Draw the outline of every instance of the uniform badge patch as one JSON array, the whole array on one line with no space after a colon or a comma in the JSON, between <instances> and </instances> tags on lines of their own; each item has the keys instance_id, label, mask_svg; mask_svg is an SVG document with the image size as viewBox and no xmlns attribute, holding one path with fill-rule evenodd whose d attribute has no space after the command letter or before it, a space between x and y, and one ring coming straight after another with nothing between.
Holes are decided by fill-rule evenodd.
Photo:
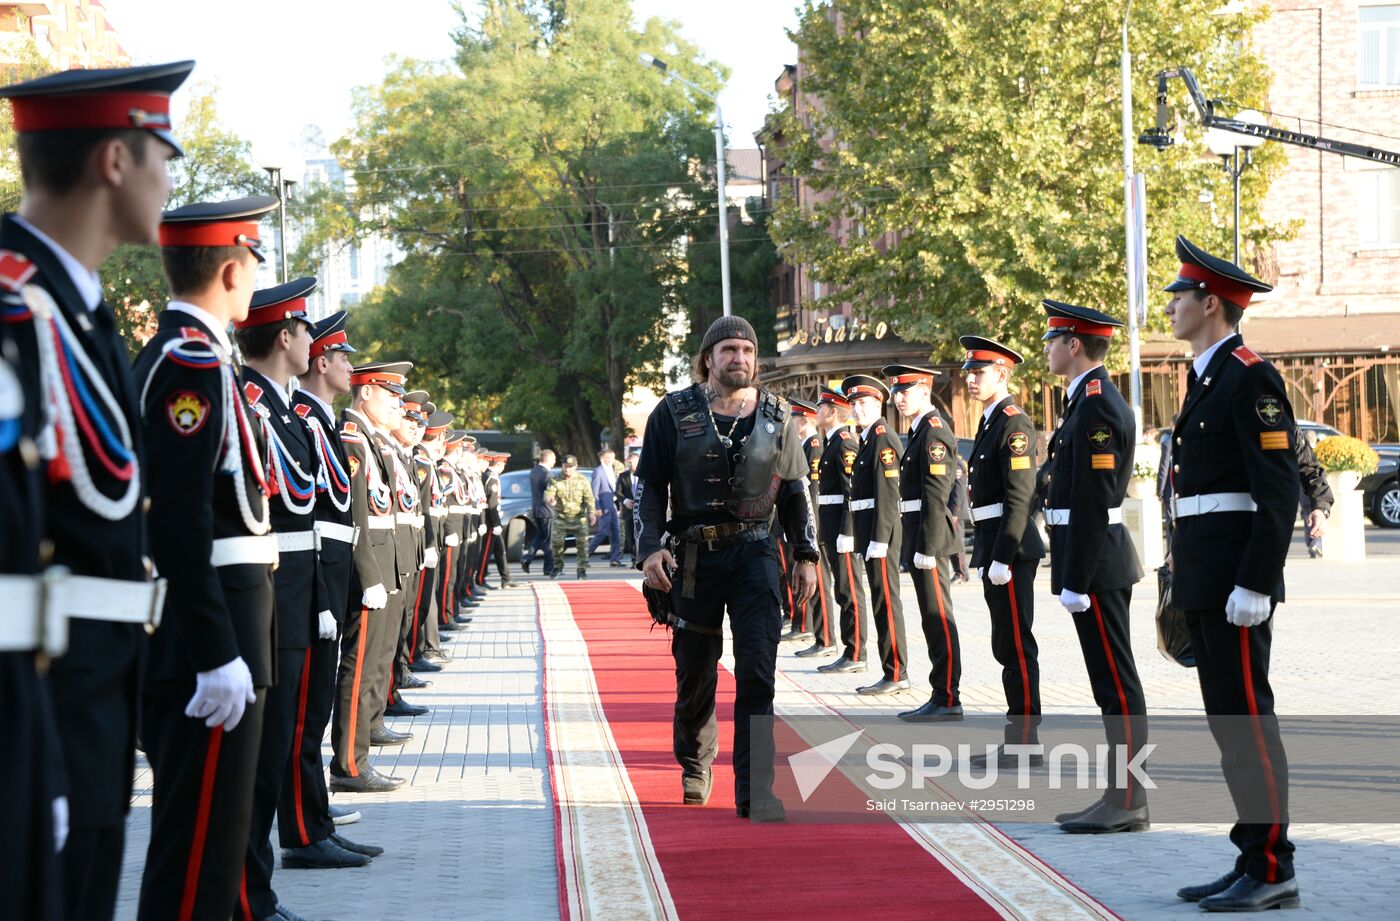
<instances>
[{"instance_id":1,"label":"uniform badge patch","mask_svg":"<svg viewBox=\"0 0 1400 921\"><path fill-rule=\"evenodd\" d=\"M848 476L852 471L858 455L855 451L848 450L842 452L842 464L845 472Z\"/></svg>"},{"instance_id":2,"label":"uniform badge patch","mask_svg":"<svg viewBox=\"0 0 1400 921\"><path fill-rule=\"evenodd\" d=\"M358 457L352 455L348 457L351 478L354 478L357 474L360 467L360 462Z\"/></svg>"},{"instance_id":3,"label":"uniform badge patch","mask_svg":"<svg viewBox=\"0 0 1400 921\"><path fill-rule=\"evenodd\" d=\"M1009 466L1011 470L1030 470L1030 457L1020 456L1022 457L1011 457Z\"/></svg>"},{"instance_id":4,"label":"uniform badge patch","mask_svg":"<svg viewBox=\"0 0 1400 921\"><path fill-rule=\"evenodd\" d=\"M1091 426L1087 432L1087 436L1090 443L1096 448L1103 449L1109 446L1112 440L1112 433L1110 427L1105 424Z\"/></svg>"},{"instance_id":5,"label":"uniform badge patch","mask_svg":"<svg viewBox=\"0 0 1400 921\"><path fill-rule=\"evenodd\" d=\"M207 419L209 410L209 403L203 395L193 391L177 391L167 399L166 410L168 420L174 430L181 436L192 436L201 430Z\"/></svg>"},{"instance_id":6,"label":"uniform badge patch","mask_svg":"<svg viewBox=\"0 0 1400 921\"><path fill-rule=\"evenodd\" d=\"M943 428L943 422L941 418L937 416L930 416L928 421L931 428Z\"/></svg>"},{"instance_id":7,"label":"uniform badge patch","mask_svg":"<svg viewBox=\"0 0 1400 921\"><path fill-rule=\"evenodd\" d=\"M294 408L294 412L300 417L305 418L309 415L311 408L309 404L297 404Z\"/></svg>"},{"instance_id":8,"label":"uniform badge patch","mask_svg":"<svg viewBox=\"0 0 1400 921\"><path fill-rule=\"evenodd\" d=\"M1258 398L1255 405L1256 415L1268 426L1275 426L1284 418L1285 414L1282 402L1278 397L1271 395L1265 395Z\"/></svg>"},{"instance_id":9,"label":"uniform badge patch","mask_svg":"<svg viewBox=\"0 0 1400 921\"><path fill-rule=\"evenodd\" d=\"M1247 367L1260 363L1264 360L1251 349L1246 346L1240 346L1232 351L1232 355L1240 361Z\"/></svg>"},{"instance_id":10,"label":"uniform badge patch","mask_svg":"<svg viewBox=\"0 0 1400 921\"><path fill-rule=\"evenodd\" d=\"M891 448L882 448L879 455L880 460L883 465L888 467L893 466L896 462L896 452Z\"/></svg>"},{"instance_id":11,"label":"uniform badge patch","mask_svg":"<svg viewBox=\"0 0 1400 921\"><path fill-rule=\"evenodd\" d=\"M1091 454L1091 469L1098 470L1114 470L1116 467L1114 454L1109 453Z\"/></svg>"},{"instance_id":12,"label":"uniform badge patch","mask_svg":"<svg viewBox=\"0 0 1400 921\"><path fill-rule=\"evenodd\" d=\"M947 471L947 465L944 463L929 464L929 473L932 475L946 475Z\"/></svg>"},{"instance_id":13,"label":"uniform badge patch","mask_svg":"<svg viewBox=\"0 0 1400 921\"><path fill-rule=\"evenodd\" d=\"M252 382L246 382L244 385L244 394L249 404L257 404L264 390L258 385Z\"/></svg>"},{"instance_id":14,"label":"uniform badge patch","mask_svg":"<svg viewBox=\"0 0 1400 921\"><path fill-rule=\"evenodd\" d=\"M1021 414L1021 410L1014 405L1009 404L1003 409L1003 413L1009 417L1013 417Z\"/></svg>"},{"instance_id":15,"label":"uniform badge patch","mask_svg":"<svg viewBox=\"0 0 1400 921\"><path fill-rule=\"evenodd\" d=\"M935 443L929 446L930 459L935 463L943 461L947 455L947 450L945 445L941 443Z\"/></svg>"},{"instance_id":16,"label":"uniform badge patch","mask_svg":"<svg viewBox=\"0 0 1400 921\"><path fill-rule=\"evenodd\" d=\"M1086 383L1085 388L1085 392L1086 396L1097 396L1101 395L1102 391L1101 381L1096 379Z\"/></svg>"},{"instance_id":17,"label":"uniform badge patch","mask_svg":"<svg viewBox=\"0 0 1400 921\"><path fill-rule=\"evenodd\" d=\"M1011 453L1019 456L1025 454L1029 446L1029 440L1027 434L1019 432L1009 435L1007 442L1007 446Z\"/></svg>"},{"instance_id":18,"label":"uniform badge patch","mask_svg":"<svg viewBox=\"0 0 1400 921\"><path fill-rule=\"evenodd\" d=\"M1289 435L1287 431L1276 431L1274 432L1261 432L1259 436L1260 440L1261 449L1266 450L1289 450L1290 446L1289 441Z\"/></svg>"}]
</instances>

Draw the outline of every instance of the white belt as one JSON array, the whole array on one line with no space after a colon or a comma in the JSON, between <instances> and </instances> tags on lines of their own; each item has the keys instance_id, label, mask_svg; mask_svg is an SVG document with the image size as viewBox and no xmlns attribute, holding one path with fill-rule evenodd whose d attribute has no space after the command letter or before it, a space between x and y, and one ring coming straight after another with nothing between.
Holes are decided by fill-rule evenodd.
<instances>
[{"instance_id":1,"label":"white belt","mask_svg":"<svg viewBox=\"0 0 1400 921\"><path fill-rule=\"evenodd\" d=\"M5 616L0 618L0 651L42 651L53 658L67 650L68 619L57 605L46 603L46 599L54 590L63 577L62 570L54 570L51 575L37 576L0 575L0 597L5 598Z\"/></svg>"},{"instance_id":2,"label":"white belt","mask_svg":"<svg viewBox=\"0 0 1400 921\"><path fill-rule=\"evenodd\" d=\"M922 508L922 499L912 499L910 500L901 500L899 503L899 510L901 513L918 511Z\"/></svg>"},{"instance_id":3,"label":"white belt","mask_svg":"<svg viewBox=\"0 0 1400 921\"><path fill-rule=\"evenodd\" d=\"M448 514L448 509L437 507L429 508L429 516L433 518L445 518Z\"/></svg>"},{"instance_id":4,"label":"white belt","mask_svg":"<svg viewBox=\"0 0 1400 921\"><path fill-rule=\"evenodd\" d=\"M869 510L874 508L876 500L872 499L851 500L850 507L851 511Z\"/></svg>"},{"instance_id":5,"label":"white belt","mask_svg":"<svg viewBox=\"0 0 1400 921\"><path fill-rule=\"evenodd\" d=\"M389 515L373 516L368 518L367 524L369 529L374 530L392 530L395 526L395 521L393 516Z\"/></svg>"},{"instance_id":6,"label":"white belt","mask_svg":"<svg viewBox=\"0 0 1400 921\"><path fill-rule=\"evenodd\" d=\"M974 521L980 521L1000 517L1003 513L1003 503L996 503L977 507L971 508L971 515Z\"/></svg>"},{"instance_id":7,"label":"white belt","mask_svg":"<svg viewBox=\"0 0 1400 921\"><path fill-rule=\"evenodd\" d=\"M317 530L307 530L294 532L276 532L276 542L279 553L288 553L320 550L320 542Z\"/></svg>"},{"instance_id":8,"label":"white belt","mask_svg":"<svg viewBox=\"0 0 1400 921\"><path fill-rule=\"evenodd\" d=\"M315 532L321 537L323 542L329 540L354 545L356 541L356 532L353 526L346 525L325 521L315 521Z\"/></svg>"},{"instance_id":9,"label":"white belt","mask_svg":"<svg viewBox=\"0 0 1400 921\"><path fill-rule=\"evenodd\" d=\"M1249 493L1216 493L1173 498L1173 518L1181 518L1223 512L1253 512L1257 510L1257 506Z\"/></svg>"},{"instance_id":10,"label":"white belt","mask_svg":"<svg viewBox=\"0 0 1400 921\"><path fill-rule=\"evenodd\" d=\"M451 505L447 508L451 514L466 514L468 510L467 506L461 505Z\"/></svg>"},{"instance_id":11,"label":"white belt","mask_svg":"<svg viewBox=\"0 0 1400 921\"><path fill-rule=\"evenodd\" d=\"M259 536L248 536L214 539L210 563L215 567L245 564L275 564L279 561L278 535L268 534Z\"/></svg>"},{"instance_id":12,"label":"white belt","mask_svg":"<svg viewBox=\"0 0 1400 921\"><path fill-rule=\"evenodd\" d=\"M827 494L818 495L818 505L838 505L844 503L847 499L846 495L840 494L835 495Z\"/></svg>"},{"instance_id":13,"label":"white belt","mask_svg":"<svg viewBox=\"0 0 1400 921\"><path fill-rule=\"evenodd\" d=\"M67 617L123 623L144 624L153 629L159 625L166 586L164 579L148 582L144 582L85 576L69 575L54 583L46 603L57 608L57 612Z\"/></svg>"},{"instance_id":14,"label":"white belt","mask_svg":"<svg viewBox=\"0 0 1400 921\"><path fill-rule=\"evenodd\" d=\"M1050 526L1060 526L1069 525L1071 509L1058 509L1048 508L1044 510L1045 523ZM1108 524L1122 524L1122 506L1108 509Z\"/></svg>"},{"instance_id":15,"label":"white belt","mask_svg":"<svg viewBox=\"0 0 1400 921\"><path fill-rule=\"evenodd\" d=\"M421 529L423 526L423 516L405 512L397 512L394 517L397 523L407 525Z\"/></svg>"}]
</instances>

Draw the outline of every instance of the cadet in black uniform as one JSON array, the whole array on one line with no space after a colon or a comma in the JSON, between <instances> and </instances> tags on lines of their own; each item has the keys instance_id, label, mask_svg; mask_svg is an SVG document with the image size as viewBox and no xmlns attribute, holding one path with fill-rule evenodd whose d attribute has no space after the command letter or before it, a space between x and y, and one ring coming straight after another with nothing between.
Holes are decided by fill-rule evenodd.
<instances>
[{"instance_id":1,"label":"cadet in black uniform","mask_svg":"<svg viewBox=\"0 0 1400 921\"><path fill-rule=\"evenodd\" d=\"M399 692L398 674L410 624L421 565L423 515L419 505L419 487L412 474L412 459L405 446L404 431L406 411L404 405L408 395L404 394L400 401L399 412L394 425L376 433L376 440L390 476L394 498L396 555L400 590L391 596L389 607L392 611L392 636L375 681L376 688L382 687L383 702L371 724L371 745L402 745L412 738L412 731L390 730L383 721L386 716L415 716L428 712L427 708L409 704ZM414 391L414 395L426 400L426 393ZM413 438L417 437L416 423Z\"/></svg>"},{"instance_id":2,"label":"cadet in black uniform","mask_svg":"<svg viewBox=\"0 0 1400 921\"><path fill-rule=\"evenodd\" d=\"M293 409L311 432L318 467L314 527L319 542L318 575L326 606L336 621L328 639L321 629L306 653L301 685L298 691L294 746L277 811L282 868L332 868L363 865L367 857L382 853L381 847L355 844L336 833L330 812L322 754L322 742L335 700L340 628L346 616L352 571L351 551L355 542L349 463L336 429L333 400L349 393L352 347L344 330L349 315L342 310L323 319L313 326L308 371L299 377L299 386L292 396Z\"/></svg>"},{"instance_id":3,"label":"cadet in black uniform","mask_svg":"<svg viewBox=\"0 0 1400 921\"><path fill-rule=\"evenodd\" d=\"M485 522L488 529L488 558L494 561L500 581L500 588L508 588L517 585L510 578L507 563L503 523L499 513L500 495L500 478L510 457L509 453L493 453L485 456L487 467L484 480L487 502L486 518ZM487 566L484 558L482 570L484 576Z\"/></svg>"},{"instance_id":4,"label":"cadet in black uniform","mask_svg":"<svg viewBox=\"0 0 1400 921\"><path fill-rule=\"evenodd\" d=\"M969 465L970 510L974 521L974 547L971 565L980 572L991 618L993 655L1002 667L1002 681L1008 705L1008 719L1003 738L1009 744L1037 744L1040 715L1038 648L1032 632L1035 573L1045 548L1030 514L1036 483L1035 456L1038 440L1033 423L1012 400L1007 389L1012 369L1024 360L1017 352L993 340L965 335L958 340L967 351L963 368L970 397L984 407ZM1019 764L1015 755L998 750L998 764L1011 768ZM1043 764L1043 754L1030 754L1029 764Z\"/></svg>"},{"instance_id":5,"label":"cadet in black uniform","mask_svg":"<svg viewBox=\"0 0 1400 921\"><path fill-rule=\"evenodd\" d=\"M465 544L466 514L468 510L466 486L457 465L466 434L458 431L449 431L444 438L444 454L437 464L439 487L444 495L448 511L444 542L445 552L438 581L439 603L439 630L450 633L458 629L459 589L459 575Z\"/></svg>"},{"instance_id":6,"label":"cadet in black uniform","mask_svg":"<svg viewBox=\"0 0 1400 921\"><path fill-rule=\"evenodd\" d=\"M406 495L398 514L399 526L396 532L400 537L407 535L412 541L411 546L401 546L401 551L413 569L404 573L404 605L392 664L386 716L414 716L428 713L428 708L409 703L401 694L404 687L419 688L427 686L427 682L415 678L408 670L418 611L427 575L427 552L432 525L426 511L425 497L428 491L427 470L415 462L415 449L419 448L426 421L424 409L429 397L427 391L415 390L404 394L401 420L390 439L395 450L394 458L396 475L403 479L398 489Z\"/></svg>"},{"instance_id":7,"label":"cadet in black uniform","mask_svg":"<svg viewBox=\"0 0 1400 921\"><path fill-rule=\"evenodd\" d=\"M1233 870L1212 883L1184 888L1177 895L1211 910L1239 911L1300 905L1288 827L1287 760L1278 731L1268 673L1274 605L1283 599L1283 568L1296 514L1299 477L1293 443L1294 417L1280 376L1273 366L1244 345L1236 327L1253 294L1272 290L1232 264L1208 254L1179 236L1176 250L1182 264L1178 278L1166 288L1175 295L1165 308L1176 338L1190 342L1196 356L1171 441L1174 529L1169 560L1173 567L1173 602L1185 611L1208 718L1234 717L1213 721L1212 732L1221 747L1225 778L1240 816L1229 837L1240 851Z\"/></svg>"},{"instance_id":8,"label":"cadet in black uniform","mask_svg":"<svg viewBox=\"0 0 1400 921\"><path fill-rule=\"evenodd\" d=\"M247 316L259 260L258 220L277 205L270 195L226 203L191 205L168 213L160 231L161 256L174 298L159 318L157 332L139 354L134 367L143 401L143 431L148 449L149 522L155 567L169 581L163 620L153 639L143 708L142 737L154 777L151 837L143 874L139 918L229 918L237 902L248 843L266 691L276 678L273 568L278 559L277 539L270 529L265 428L235 378L226 326Z\"/></svg>"},{"instance_id":9,"label":"cadet in black uniform","mask_svg":"<svg viewBox=\"0 0 1400 921\"><path fill-rule=\"evenodd\" d=\"M1146 704L1131 647L1129 611L1133 586L1144 574L1130 536L1122 523L1122 506L1132 474L1136 424L1130 408L1110 379L1103 365L1113 331L1123 323L1095 310L1045 299L1042 303L1048 317L1045 351L1050 372L1065 378L1065 410L1047 449L1045 515L1051 546L1051 586L1066 611L1072 615L1094 696L1103 716L1108 743L1125 751L1129 763L1147 741ZM1108 788L1100 800L1084 810L1057 816L1063 830L1080 834L1145 830L1149 823L1145 789L1129 775L1117 776L1118 758L1109 757Z\"/></svg>"},{"instance_id":10,"label":"cadet in black uniform","mask_svg":"<svg viewBox=\"0 0 1400 921\"><path fill-rule=\"evenodd\" d=\"M813 638L813 645L795 652L796 657L824 657L834 653L837 627L831 623L836 612L832 597L832 575L825 559L819 559L817 566L818 586L812 598L801 606L806 624ZM791 411L803 443L808 465L808 492L813 523L818 523L817 515L821 459L825 445L822 437L816 427L817 405L804 400L790 399ZM819 547L821 536L818 528Z\"/></svg>"},{"instance_id":11,"label":"cadet in black uniform","mask_svg":"<svg viewBox=\"0 0 1400 921\"><path fill-rule=\"evenodd\" d=\"M696 384L668 395L649 415L638 473L640 511L638 539L647 586L669 594L673 615L686 623L671 638L677 681L673 750L683 770L682 791L685 804L704 805L710 796L712 763L717 747L715 701L724 612L729 611L735 656L734 750L735 796L738 815L757 821L781 821L785 816L782 802L773 796L773 744L770 725L752 725L755 717L771 717L781 616L777 602L777 561L768 539L768 522L774 507L801 563L795 572L797 598L805 602L815 588L817 551L810 519L804 454L784 401L755 386L757 337L750 324L740 317L724 316L707 329L695 365ZM672 535L663 547L662 533Z\"/></svg>"},{"instance_id":12,"label":"cadet in black uniform","mask_svg":"<svg viewBox=\"0 0 1400 921\"><path fill-rule=\"evenodd\" d=\"M436 411L435 405L427 399L427 391L417 391L405 395L405 418L415 426L411 435L403 425L399 430L409 446L412 465L410 471L418 489L419 514L423 520L421 556L422 563L410 602L408 632L401 649L401 658L395 678L397 687L411 689L426 687L430 683L412 673L425 670L440 670L440 666L421 660L421 654L427 648L428 630L436 627L432 624L434 584L439 558L440 533L447 509L437 507L435 462L425 444L428 420Z\"/></svg>"},{"instance_id":13,"label":"cadet in black uniform","mask_svg":"<svg viewBox=\"0 0 1400 921\"><path fill-rule=\"evenodd\" d=\"M338 792L380 792L393 789L404 781L379 773L367 762L371 722L383 708L385 699L376 692L379 661L384 661L386 684L388 659L392 653L398 622L390 605L391 591L399 591L394 516L393 471L385 462L374 437L379 428L397 426L400 400L411 363L378 362L351 369L352 405L342 412L339 436L345 450L351 478L351 510L358 538L352 549L353 575L343 633L331 737L334 754L329 789Z\"/></svg>"},{"instance_id":14,"label":"cadet in black uniform","mask_svg":"<svg viewBox=\"0 0 1400 921\"><path fill-rule=\"evenodd\" d=\"M925 705L899 714L900 719L911 722L934 722L962 719L963 712L959 690L961 670L960 644L949 590L952 574L949 559L962 547L961 527L948 510L949 496L957 481L957 441L954 433L932 402L932 388L936 371L904 365L890 365L881 371L888 378L895 408L910 425L908 441L900 466L900 507L903 539L901 561L907 568L916 591L922 627L931 660L931 697Z\"/></svg>"},{"instance_id":15,"label":"cadet in black uniform","mask_svg":"<svg viewBox=\"0 0 1400 921\"><path fill-rule=\"evenodd\" d=\"M453 420L452 414L442 410L434 410L428 416L421 449L429 462L429 497L427 513L434 523L434 546L431 556L432 564L426 571L423 608L420 614L421 632L408 668L414 672L437 672L450 661L443 653L440 630L442 617L444 574L451 566L448 541L451 519L448 494L448 484L444 483L441 466L447 432Z\"/></svg>"},{"instance_id":16,"label":"cadet in black uniform","mask_svg":"<svg viewBox=\"0 0 1400 921\"><path fill-rule=\"evenodd\" d=\"M850 404L843 393L823 385L819 395L817 422L825 442L818 472L817 518L821 550L833 582L835 602L840 612L840 637L844 650L837 660L818 667L819 672L863 672L866 667L864 648L868 603L865 596L863 569L854 558L854 526L850 503L851 477L860 447L859 439L850 428Z\"/></svg>"},{"instance_id":17,"label":"cadet in black uniform","mask_svg":"<svg viewBox=\"0 0 1400 921\"><path fill-rule=\"evenodd\" d=\"M865 375L853 375L842 380L842 388L852 407L856 422L861 426L861 444L851 477L851 502L856 552L864 556L883 674L881 680L857 689L859 694L882 695L908 689L906 638L899 589L899 562L902 543L899 489L901 440L883 418L884 405L889 395L888 388L879 379Z\"/></svg>"},{"instance_id":18,"label":"cadet in black uniform","mask_svg":"<svg viewBox=\"0 0 1400 921\"><path fill-rule=\"evenodd\" d=\"M52 662L49 682L64 759L70 770L70 834L62 855L65 915L75 921L110 918L114 911L133 773L141 665L157 589L149 580L146 524L140 509L144 479L139 398L132 379L130 359L95 272L119 243L147 246L156 242L161 213L170 190L167 162L182 153L170 130L170 95L184 82L194 63L189 61L145 67L70 71L3 88L0 95L11 100L24 195L18 212L0 220L0 263L7 277L26 286L25 310L7 311L16 374L27 388L40 387L59 400L57 417L38 445L43 463L44 563L87 578L81 594L65 592L70 637L66 654ZM77 399L66 396L69 380Z\"/></svg>"}]
</instances>

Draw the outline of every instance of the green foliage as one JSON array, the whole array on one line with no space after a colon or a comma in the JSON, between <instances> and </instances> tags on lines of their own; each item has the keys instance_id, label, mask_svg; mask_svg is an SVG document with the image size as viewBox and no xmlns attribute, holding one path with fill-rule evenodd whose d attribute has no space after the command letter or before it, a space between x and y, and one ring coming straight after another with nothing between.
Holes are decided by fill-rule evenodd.
<instances>
[{"instance_id":1,"label":"green foliage","mask_svg":"<svg viewBox=\"0 0 1400 921\"><path fill-rule=\"evenodd\" d=\"M0 211L7 213L17 211L22 195L22 186L11 111L7 105L0 108L0 156ZM30 35L13 35L8 37L13 43L15 62L5 66L5 83L14 83L37 78L53 72L56 68L42 54Z\"/></svg>"},{"instance_id":2,"label":"green foliage","mask_svg":"<svg viewBox=\"0 0 1400 921\"><path fill-rule=\"evenodd\" d=\"M903 338L934 343L934 358L953 359L958 334L985 333L1029 354L1039 352L1044 296L1082 304L1120 316L1126 313L1119 51L1122 4L1094 0L1048 0L1035 4L976 0L807 0L796 36L807 68L801 89L823 100L807 126L791 111L781 119L791 171L807 178L814 192L802 205L787 199L777 209L772 233L786 259L813 265L816 276L832 288L831 302L852 301L861 314L897 321ZM1264 13L1215 14L1220 0L1137 0L1132 7L1135 132L1146 130L1154 113L1156 71L1167 67L1190 66L1209 95L1229 100L1221 109L1265 108L1268 69L1248 44L1249 28ZM1217 254L1230 252L1230 182L1203 144L1179 82L1172 82L1173 102L1187 139L1163 154L1138 146L1135 165L1146 174L1151 293L1176 273L1172 241L1179 232ZM1275 144L1263 146L1243 180L1243 239L1260 249L1285 233L1261 220L1258 204L1285 157ZM864 233L840 246L829 230L840 221ZM1200 200L1203 190L1213 193L1220 220ZM1159 310L1150 325L1164 328Z\"/></svg>"},{"instance_id":3,"label":"green foliage","mask_svg":"<svg viewBox=\"0 0 1400 921\"><path fill-rule=\"evenodd\" d=\"M1317 443L1315 450L1316 459L1327 472L1355 472L1367 476L1376 471L1379 461L1379 454L1362 440L1348 436L1338 435L1325 438Z\"/></svg>"},{"instance_id":4,"label":"green foliage","mask_svg":"<svg viewBox=\"0 0 1400 921\"><path fill-rule=\"evenodd\" d=\"M771 299L772 273L778 262L777 251L768 232L771 213L754 200L750 204L751 223L734 222L729 237L732 311L752 322L759 339L759 355L776 354L776 337L772 329L777 315ZM716 241L697 232L698 241L689 252L689 272L685 279L683 299L690 321L690 330L683 350L688 354L696 353L707 327L723 313L720 253ZM716 220L714 209L709 208L707 218L712 223ZM731 220L735 220L735 210L730 209Z\"/></svg>"}]
</instances>

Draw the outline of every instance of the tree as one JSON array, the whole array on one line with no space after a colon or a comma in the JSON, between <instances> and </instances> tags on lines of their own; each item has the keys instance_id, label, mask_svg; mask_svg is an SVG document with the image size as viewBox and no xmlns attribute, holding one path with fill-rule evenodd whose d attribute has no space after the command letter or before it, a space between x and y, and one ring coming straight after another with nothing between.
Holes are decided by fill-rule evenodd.
<instances>
[{"instance_id":1,"label":"tree","mask_svg":"<svg viewBox=\"0 0 1400 921\"><path fill-rule=\"evenodd\" d=\"M23 191L13 125L12 110L6 105L0 118L0 212L9 213L18 210ZM3 67L6 84L21 82L47 75L55 70L51 62L44 57L31 36L21 34L10 38L17 39L12 46L14 62Z\"/></svg>"},{"instance_id":2,"label":"tree","mask_svg":"<svg viewBox=\"0 0 1400 921\"><path fill-rule=\"evenodd\" d=\"M413 358L456 407L486 396L504 424L518 422L583 454L597 447L598 420L605 421L614 445L626 434L621 407L633 384L661 386L661 365L670 343L667 316L676 311L685 269L683 241L698 220L693 202L713 196L708 164L711 137L699 102L637 61L643 51L665 54L694 83L717 89L723 74L680 38L673 26L652 20L640 32L632 27L630 4L606 0L480 0L474 16L463 15L456 60L450 67L401 60L380 85L359 92L355 130L332 148L353 179L344 191L322 190L296 215L311 226L302 256L373 233L387 233L408 255L356 323L411 354L424 325L454 341Z\"/></svg>"},{"instance_id":3,"label":"tree","mask_svg":"<svg viewBox=\"0 0 1400 921\"><path fill-rule=\"evenodd\" d=\"M931 5L923 0L807 0L795 37L807 66L801 91L821 98L806 126L790 111L783 116L784 158L816 193L801 205L786 199L777 209L772 232L785 259L811 264L817 277L832 287L831 302L850 301L867 314L898 322L903 338L933 343L938 360L956 356L958 334L993 334L1020 350L1037 350L1044 320L1038 302L1048 296L1124 315L1125 299L1120 117L1119 37L1121 6L1094 0L1050 0L1034 4L956 0ZM1263 106L1269 83L1267 67L1248 45L1249 30L1263 12L1218 13L1219 0L1136 0L1129 39L1135 55L1134 109L1143 123L1153 110L1156 70L1171 66L1192 67L1210 93L1232 100L1225 110ZM1172 241L1178 232L1217 252L1228 252L1229 226L1217 226L1199 200L1204 189L1228 201L1228 181L1200 144L1186 143L1160 155L1145 149L1136 162L1146 177L1153 288L1176 274ZM1263 223L1258 210L1270 180L1283 166L1283 153L1266 144L1243 179L1243 238L1262 248L1286 231ZM840 221L861 226L862 234L840 246L829 231Z\"/></svg>"},{"instance_id":4,"label":"tree","mask_svg":"<svg viewBox=\"0 0 1400 921\"><path fill-rule=\"evenodd\" d=\"M777 252L769 232L771 212L752 199L749 210L751 222L734 222L729 235L731 279L731 304L733 313L750 320L758 336L758 354L776 355L777 345L774 327L776 311L771 298L773 271L778 262ZM714 225L714 211L710 210L695 232L695 238L688 256L688 274L685 280L683 300L689 317L689 333L685 345L686 354L694 354L710 324L722 314L721 264L716 231L705 232Z\"/></svg>"}]
</instances>

